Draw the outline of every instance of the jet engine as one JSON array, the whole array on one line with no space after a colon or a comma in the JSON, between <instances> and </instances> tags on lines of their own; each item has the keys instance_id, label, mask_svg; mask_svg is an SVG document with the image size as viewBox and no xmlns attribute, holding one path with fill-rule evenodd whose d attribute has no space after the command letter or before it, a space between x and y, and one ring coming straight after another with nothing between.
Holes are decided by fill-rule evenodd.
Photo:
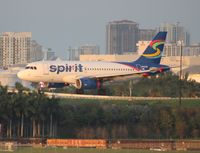
<instances>
[{"instance_id":1,"label":"jet engine","mask_svg":"<svg viewBox=\"0 0 200 153\"><path fill-rule=\"evenodd\" d=\"M95 79L87 78L79 78L81 79L77 79L75 83L75 87L78 89L95 89L100 88L101 84L99 80Z\"/></svg>"}]
</instances>

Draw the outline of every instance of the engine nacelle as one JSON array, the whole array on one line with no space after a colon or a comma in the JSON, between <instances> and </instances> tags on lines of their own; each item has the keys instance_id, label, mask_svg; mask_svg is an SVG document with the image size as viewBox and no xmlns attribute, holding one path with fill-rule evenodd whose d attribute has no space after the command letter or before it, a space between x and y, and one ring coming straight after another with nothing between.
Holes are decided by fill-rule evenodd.
<instances>
[{"instance_id":1,"label":"engine nacelle","mask_svg":"<svg viewBox=\"0 0 200 153\"><path fill-rule=\"evenodd\" d=\"M100 85L100 84L98 80L89 78L80 78L82 79L77 79L75 85L76 88L79 89L96 89L101 86Z\"/></svg>"}]
</instances>

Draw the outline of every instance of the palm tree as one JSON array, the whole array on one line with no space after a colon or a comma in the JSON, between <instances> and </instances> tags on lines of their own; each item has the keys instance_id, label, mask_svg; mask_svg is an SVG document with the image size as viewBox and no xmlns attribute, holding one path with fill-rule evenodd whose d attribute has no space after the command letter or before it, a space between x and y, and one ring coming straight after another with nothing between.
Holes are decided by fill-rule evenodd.
<instances>
[{"instance_id":1,"label":"palm tree","mask_svg":"<svg viewBox=\"0 0 200 153\"><path fill-rule=\"evenodd\" d=\"M6 123L5 123L8 118L7 113L5 113L5 108L6 104L5 102L8 96L7 90L7 86L4 87L0 85L0 123L1 127L0 136L4 137L3 136L6 134L1 132L5 131L4 130L4 127L6 127Z\"/></svg>"},{"instance_id":2,"label":"palm tree","mask_svg":"<svg viewBox=\"0 0 200 153\"><path fill-rule=\"evenodd\" d=\"M54 97L50 99L46 99L46 103L44 103L42 107L43 113L45 117L46 123L47 123L46 127L48 127L49 131L48 135L49 137L53 137L56 136L57 130L56 131L57 127L57 126L59 122L59 117L61 110L61 108L58 103L59 99L55 99Z\"/></svg>"},{"instance_id":3,"label":"palm tree","mask_svg":"<svg viewBox=\"0 0 200 153\"><path fill-rule=\"evenodd\" d=\"M15 105L14 109L16 116L18 119L18 133L17 135L21 137L24 137L24 118L28 117L28 105L27 101L28 97L27 95L21 92L19 92L19 93L15 95Z\"/></svg>"},{"instance_id":4,"label":"palm tree","mask_svg":"<svg viewBox=\"0 0 200 153\"><path fill-rule=\"evenodd\" d=\"M11 124L13 124L14 110L13 112L14 108L14 100L13 96L8 94L9 93L5 93L5 94L1 96L2 104L3 109L4 109L2 113L4 114L3 116L4 118L5 124L7 120L8 121L6 125L7 129L6 132L7 130L7 137L12 138L12 129L13 125Z\"/></svg>"}]
</instances>

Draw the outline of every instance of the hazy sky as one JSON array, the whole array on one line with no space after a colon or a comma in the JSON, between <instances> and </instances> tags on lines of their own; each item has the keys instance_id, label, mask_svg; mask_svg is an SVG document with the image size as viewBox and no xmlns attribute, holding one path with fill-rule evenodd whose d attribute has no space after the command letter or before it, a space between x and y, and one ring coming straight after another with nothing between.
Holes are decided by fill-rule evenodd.
<instances>
[{"instance_id":1,"label":"hazy sky","mask_svg":"<svg viewBox=\"0 0 200 153\"><path fill-rule=\"evenodd\" d=\"M106 25L109 21L126 19L134 21L138 23L140 28L153 28L158 27L161 23L166 22L176 23L179 22L190 32L192 42L200 42L200 0L0 0L0 32L32 32L32 38L39 42L44 47L53 49L58 56L66 58L66 54L68 46L75 47L86 44L96 44L100 46L101 52L105 52L105 35Z\"/></svg>"}]
</instances>

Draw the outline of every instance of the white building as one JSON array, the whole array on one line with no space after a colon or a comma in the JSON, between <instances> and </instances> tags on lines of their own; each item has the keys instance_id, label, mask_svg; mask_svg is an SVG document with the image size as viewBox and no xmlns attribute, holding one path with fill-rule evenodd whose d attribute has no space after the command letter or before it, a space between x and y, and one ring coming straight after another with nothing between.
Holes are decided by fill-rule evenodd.
<instances>
[{"instance_id":1,"label":"white building","mask_svg":"<svg viewBox=\"0 0 200 153\"><path fill-rule=\"evenodd\" d=\"M79 48L73 48L69 47L68 50L68 60L70 61L79 60L80 50Z\"/></svg>"},{"instance_id":2,"label":"white building","mask_svg":"<svg viewBox=\"0 0 200 153\"><path fill-rule=\"evenodd\" d=\"M166 42L169 43L177 43L177 41L183 41L183 42L186 46L190 44L190 35L185 29L182 25L181 27L179 23L175 24L171 23L162 23L158 29L158 31L167 31L167 35Z\"/></svg>"},{"instance_id":3,"label":"white building","mask_svg":"<svg viewBox=\"0 0 200 153\"><path fill-rule=\"evenodd\" d=\"M30 58L31 42L31 32L5 32L0 35L0 66L2 67L6 67L10 66L14 64L25 64L29 62L30 62Z\"/></svg>"},{"instance_id":4,"label":"white building","mask_svg":"<svg viewBox=\"0 0 200 153\"><path fill-rule=\"evenodd\" d=\"M184 55L187 56L200 56L200 44L192 44L192 45L184 47Z\"/></svg>"},{"instance_id":5,"label":"white building","mask_svg":"<svg viewBox=\"0 0 200 153\"><path fill-rule=\"evenodd\" d=\"M84 54L82 55L89 54L99 54L100 52L100 47L96 45L92 45L86 44L87 45L83 45L79 47L80 51L80 54Z\"/></svg>"},{"instance_id":6,"label":"white building","mask_svg":"<svg viewBox=\"0 0 200 153\"><path fill-rule=\"evenodd\" d=\"M30 62L39 61L43 59L44 57L44 55L42 49L42 45L38 44L35 40L32 40L31 43L31 47L30 58Z\"/></svg>"},{"instance_id":7,"label":"white building","mask_svg":"<svg viewBox=\"0 0 200 153\"><path fill-rule=\"evenodd\" d=\"M85 44L87 45L82 45L82 46L75 48L73 48L69 47L68 50L68 60L72 61L77 60L79 60L79 56L82 55L91 55L93 54L98 55L100 52L100 47L96 45L91 45Z\"/></svg>"},{"instance_id":8,"label":"white building","mask_svg":"<svg viewBox=\"0 0 200 153\"><path fill-rule=\"evenodd\" d=\"M43 52L44 56L44 60L52 60L56 58L55 52L51 50L53 49L49 48L48 49L44 49Z\"/></svg>"},{"instance_id":9,"label":"white building","mask_svg":"<svg viewBox=\"0 0 200 153\"><path fill-rule=\"evenodd\" d=\"M181 54L181 49L182 51L182 55L185 56L200 56L200 44L191 45L189 46L185 46L179 43L166 43L164 48L164 52L163 55L166 56L180 56Z\"/></svg>"},{"instance_id":10,"label":"white building","mask_svg":"<svg viewBox=\"0 0 200 153\"><path fill-rule=\"evenodd\" d=\"M138 41L137 45L136 43L137 49L137 51L138 55L142 55L144 51L147 47L149 45L150 41Z\"/></svg>"}]
</instances>

